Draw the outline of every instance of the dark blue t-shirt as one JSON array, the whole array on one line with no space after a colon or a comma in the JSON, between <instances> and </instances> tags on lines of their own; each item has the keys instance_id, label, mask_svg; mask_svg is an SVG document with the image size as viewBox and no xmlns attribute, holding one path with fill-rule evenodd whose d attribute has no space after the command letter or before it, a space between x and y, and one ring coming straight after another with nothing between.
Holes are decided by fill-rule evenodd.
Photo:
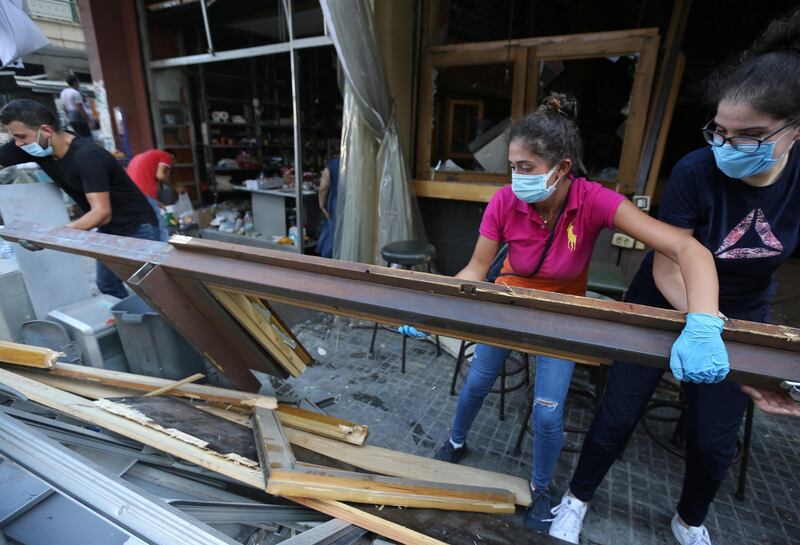
<instances>
[{"instance_id":1,"label":"dark blue t-shirt","mask_svg":"<svg viewBox=\"0 0 800 545\"><path fill-rule=\"evenodd\" d=\"M694 237L714 254L720 286L720 310L729 317L763 322L768 320L770 300L775 292L774 271L796 251L800 234L800 147L795 143L782 174L773 184L761 188L753 187L740 180L729 178L716 167L712 151L709 147L694 151L680 160L674 168L660 207L659 219L677 227L694 229ZM626 295L627 301L665 308L672 308L655 286L652 273L653 255L651 251L643 262Z\"/></svg>"}]
</instances>

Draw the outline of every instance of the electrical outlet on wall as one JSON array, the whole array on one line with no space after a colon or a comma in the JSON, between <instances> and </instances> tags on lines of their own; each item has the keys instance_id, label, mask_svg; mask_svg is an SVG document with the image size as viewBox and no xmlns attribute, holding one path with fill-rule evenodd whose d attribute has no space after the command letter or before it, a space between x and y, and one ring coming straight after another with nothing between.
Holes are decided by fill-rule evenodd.
<instances>
[{"instance_id":1,"label":"electrical outlet on wall","mask_svg":"<svg viewBox=\"0 0 800 545\"><path fill-rule=\"evenodd\" d=\"M632 249L634 248L636 241L631 237L622 233L615 232L612 237L612 241L611 242L613 246L621 248Z\"/></svg>"}]
</instances>

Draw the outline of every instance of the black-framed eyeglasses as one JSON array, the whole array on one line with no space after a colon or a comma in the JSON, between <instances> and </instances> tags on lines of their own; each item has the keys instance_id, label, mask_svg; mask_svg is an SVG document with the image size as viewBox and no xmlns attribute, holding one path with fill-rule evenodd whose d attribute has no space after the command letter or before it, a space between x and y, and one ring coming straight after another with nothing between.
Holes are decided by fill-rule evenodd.
<instances>
[{"instance_id":1,"label":"black-framed eyeglasses","mask_svg":"<svg viewBox=\"0 0 800 545\"><path fill-rule=\"evenodd\" d=\"M715 124L713 118L701 129L706 142L712 146L717 147L721 147L726 143L730 143L731 147L739 151L747 153L753 153L757 151L761 145L777 134L796 123L800 118L796 118L785 125L762 138L746 136L736 136L726 137L710 127Z\"/></svg>"}]
</instances>

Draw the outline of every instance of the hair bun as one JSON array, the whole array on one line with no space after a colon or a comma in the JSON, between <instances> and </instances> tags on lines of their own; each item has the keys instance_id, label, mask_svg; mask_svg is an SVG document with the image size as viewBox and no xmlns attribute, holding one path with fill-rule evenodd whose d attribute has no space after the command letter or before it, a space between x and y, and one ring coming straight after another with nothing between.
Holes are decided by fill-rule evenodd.
<instances>
[{"instance_id":1,"label":"hair bun","mask_svg":"<svg viewBox=\"0 0 800 545\"><path fill-rule=\"evenodd\" d=\"M576 120L578 113L578 104L577 100L574 96L560 93L552 93L543 99L540 109L544 111L553 111L571 120Z\"/></svg>"},{"instance_id":2,"label":"hair bun","mask_svg":"<svg viewBox=\"0 0 800 545\"><path fill-rule=\"evenodd\" d=\"M771 22L765 31L754 43L749 53L759 55L781 51L789 51L800 55L800 9L795 8L784 16Z\"/></svg>"}]
</instances>

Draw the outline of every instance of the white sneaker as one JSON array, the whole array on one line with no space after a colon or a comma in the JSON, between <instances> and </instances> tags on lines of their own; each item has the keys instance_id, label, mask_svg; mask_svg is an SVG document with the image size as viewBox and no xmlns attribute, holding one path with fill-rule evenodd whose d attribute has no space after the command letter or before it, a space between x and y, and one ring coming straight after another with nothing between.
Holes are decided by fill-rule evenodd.
<instances>
[{"instance_id":1,"label":"white sneaker","mask_svg":"<svg viewBox=\"0 0 800 545\"><path fill-rule=\"evenodd\" d=\"M676 513L671 522L671 527L674 537L680 545L712 545L709 534L704 524L698 527L690 526L685 526L679 522L679 517Z\"/></svg>"},{"instance_id":2,"label":"white sneaker","mask_svg":"<svg viewBox=\"0 0 800 545\"><path fill-rule=\"evenodd\" d=\"M547 520L552 521L549 533L550 536L558 538L574 544L578 544L583 520L586 514L588 508L587 504L570 495L566 492L560 504L553 508L551 512L555 517Z\"/></svg>"}]
</instances>

